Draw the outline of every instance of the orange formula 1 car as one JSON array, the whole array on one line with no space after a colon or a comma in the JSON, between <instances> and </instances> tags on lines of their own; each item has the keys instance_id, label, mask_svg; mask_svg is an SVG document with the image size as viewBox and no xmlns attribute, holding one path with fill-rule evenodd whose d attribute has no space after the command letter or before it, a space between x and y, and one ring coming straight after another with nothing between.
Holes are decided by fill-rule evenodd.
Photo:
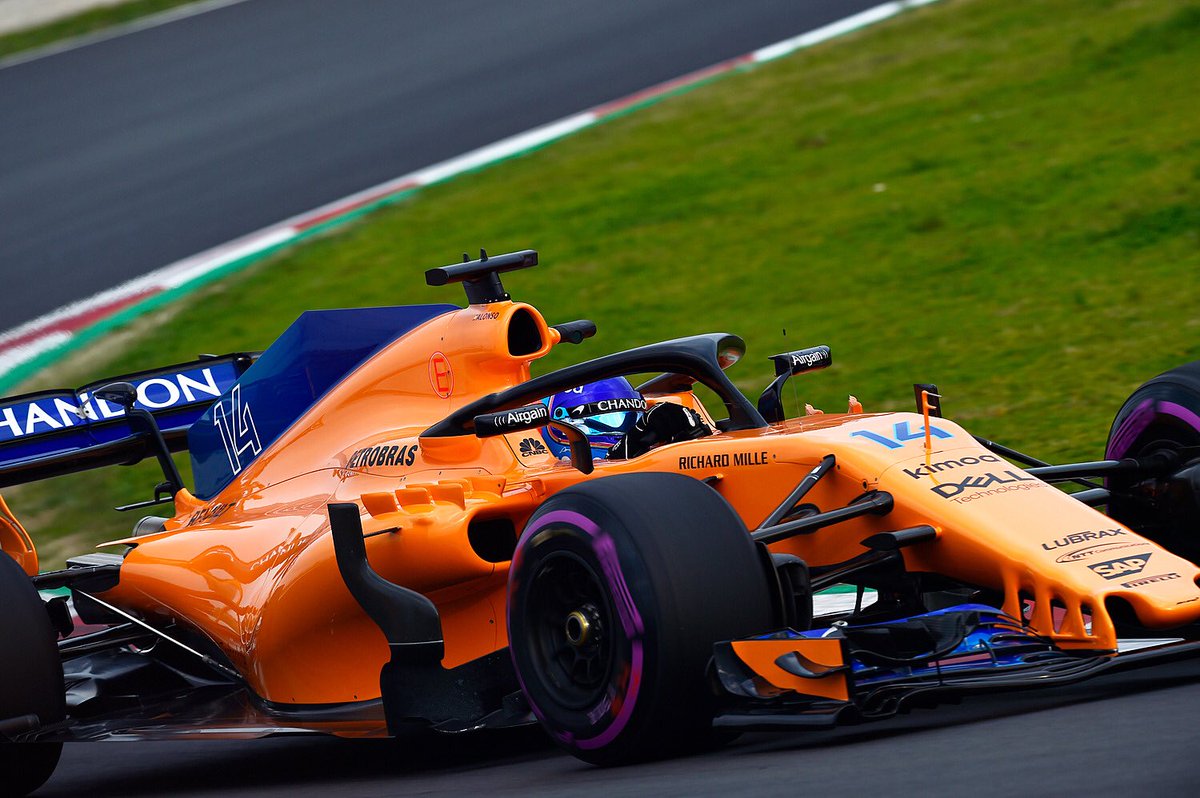
<instances>
[{"instance_id":1,"label":"orange formula 1 car","mask_svg":"<svg viewBox=\"0 0 1200 798\"><path fill-rule=\"evenodd\" d=\"M917 413L847 413L785 418L779 395L789 377L830 364L827 346L774 356L777 376L755 404L723 372L745 352L739 337L713 333L651 344L531 378L531 364L559 344L580 344L596 331L589 321L549 325L537 309L508 298L498 275L537 264L536 252L526 251L430 270L428 284L464 283L470 306L437 305L306 312L263 353L214 357L67 391L25 395L0 402L0 486L157 456L165 476L146 505L174 501L170 518L144 517L130 536L42 573L30 537L6 506L0 517L0 600L0 776L9 792L34 790L50 775L65 741L318 733L368 738L419 726L450 732L539 722L567 752L602 765L674 753L710 743L720 729L795 729L864 721L969 692L1067 683L1110 670L1195 654L1200 604L1200 362L1166 373L1139 389L1115 418L1104 461L1052 466L975 436L941 415L934 386L917 386ZM617 376L653 374L626 403L641 419L606 459L594 459L590 441L569 414L552 413L545 398ZM836 584L857 587L853 603L830 615L812 597ZM189 449L195 485L185 487L169 452ZM724 405L712 415L692 390L698 382ZM562 459L548 446L547 428L565 442Z\"/></svg>"}]
</instances>

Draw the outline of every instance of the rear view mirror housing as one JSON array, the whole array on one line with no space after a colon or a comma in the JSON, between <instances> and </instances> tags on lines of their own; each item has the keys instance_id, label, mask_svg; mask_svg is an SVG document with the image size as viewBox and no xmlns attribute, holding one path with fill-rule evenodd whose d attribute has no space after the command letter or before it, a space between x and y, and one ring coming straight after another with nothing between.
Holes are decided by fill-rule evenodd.
<instances>
[{"instance_id":1,"label":"rear view mirror housing","mask_svg":"<svg viewBox=\"0 0 1200 798\"><path fill-rule=\"evenodd\" d=\"M769 358L774 364L776 376L760 397L758 401L757 408L764 419L771 423L778 423L784 421L784 413L781 396L783 386L790 377L799 374L826 368L832 364L831 348L825 344L800 350L773 355Z\"/></svg>"}]
</instances>

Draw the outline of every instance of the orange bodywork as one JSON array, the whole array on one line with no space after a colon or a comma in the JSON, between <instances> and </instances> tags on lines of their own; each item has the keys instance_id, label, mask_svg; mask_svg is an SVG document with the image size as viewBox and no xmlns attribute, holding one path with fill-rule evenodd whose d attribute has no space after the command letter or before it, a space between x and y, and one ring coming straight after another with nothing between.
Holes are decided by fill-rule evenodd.
<instances>
[{"instance_id":1,"label":"orange bodywork","mask_svg":"<svg viewBox=\"0 0 1200 798\"><path fill-rule=\"evenodd\" d=\"M31 577L39 572L38 557L33 543L23 526L9 508L4 499L0 496L0 550L10 555Z\"/></svg>"},{"instance_id":2,"label":"orange bodywork","mask_svg":"<svg viewBox=\"0 0 1200 798\"><path fill-rule=\"evenodd\" d=\"M774 688L810 696L841 701L850 701L850 693L846 673L849 669L845 659L841 639L786 639L782 640L745 640L732 642L732 650L740 659ZM777 659L794 653L803 656L809 661L829 671L818 678L798 676L788 672L779 666Z\"/></svg>"},{"instance_id":3,"label":"orange bodywork","mask_svg":"<svg viewBox=\"0 0 1200 798\"><path fill-rule=\"evenodd\" d=\"M157 622L175 621L203 634L221 649L260 697L281 704L342 703L378 698L380 669L390 656L385 638L348 593L335 562L325 507L332 501L360 504L370 563L382 576L429 596L442 615L446 668L459 665L507 646L505 611L507 569L503 529L519 530L545 497L581 480L628 472L671 471L708 479L753 529L826 454L836 454L837 468L805 498L825 509L842 506L867 490L889 490L896 508L884 517L862 517L775 545L815 565L838 563L865 551L859 542L874 533L925 523L938 528L938 539L903 550L909 570L935 572L1005 593L1005 611L1018 616L1023 597L1035 600L1034 628L1065 646L1112 650L1116 638L1103 602L1112 595L1127 600L1147 627L1172 627L1200 618L1200 569L991 454L953 422L937 419L927 456L921 415L903 413L821 415L664 446L630 461L599 461L587 476L537 446L520 446L537 431L484 439L469 436L421 438L422 431L471 401L530 379L530 364L559 343L559 334L529 305L504 301L438 316L382 349L320 400L210 502L181 491L165 532L130 539L118 586L104 593L105 600ZM511 326L535 332L542 345L513 347ZM495 540L470 540L471 527L499 531ZM1050 608L1057 603L1067 610L1057 629ZM479 523L494 519L512 523L510 527Z\"/></svg>"}]
</instances>

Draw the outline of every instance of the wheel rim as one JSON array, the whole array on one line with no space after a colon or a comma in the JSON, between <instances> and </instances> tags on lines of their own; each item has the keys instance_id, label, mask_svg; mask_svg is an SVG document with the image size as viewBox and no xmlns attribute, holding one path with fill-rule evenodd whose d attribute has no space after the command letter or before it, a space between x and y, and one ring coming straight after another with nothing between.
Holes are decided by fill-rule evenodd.
<instances>
[{"instance_id":1,"label":"wheel rim","mask_svg":"<svg viewBox=\"0 0 1200 798\"><path fill-rule=\"evenodd\" d=\"M1160 450L1176 451L1187 447L1200 446L1200 430L1176 418L1168 417L1157 419L1140 432L1136 438L1129 442L1123 451L1105 453L1112 458L1143 457ZM1109 478L1105 482L1109 487L1126 488L1132 483L1129 479Z\"/></svg>"},{"instance_id":2,"label":"wheel rim","mask_svg":"<svg viewBox=\"0 0 1200 798\"><path fill-rule=\"evenodd\" d=\"M580 710L596 705L606 694L614 670L617 648L613 636L612 609L601 579L590 564L573 552L559 551L547 556L531 579L528 599L531 621L529 627L531 663L551 699L563 707Z\"/></svg>"}]
</instances>

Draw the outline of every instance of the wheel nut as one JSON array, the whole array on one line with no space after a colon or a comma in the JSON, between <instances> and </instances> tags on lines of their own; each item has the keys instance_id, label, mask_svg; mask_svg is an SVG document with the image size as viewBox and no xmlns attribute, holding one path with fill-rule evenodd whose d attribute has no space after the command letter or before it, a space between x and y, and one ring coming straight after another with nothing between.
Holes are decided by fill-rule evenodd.
<instances>
[{"instance_id":1,"label":"wheel nut","mask_svg":"<svg viewBox=\"0 0 1200 798\"><path fill-rule=\"evenodd\" d=\"M587 616L579 609L570 613L567 617L565 626L565 630L568 641L574 646L580 646L587 642L589 638L591 630L591 623Z\"/></svg>"}]
</instances>

